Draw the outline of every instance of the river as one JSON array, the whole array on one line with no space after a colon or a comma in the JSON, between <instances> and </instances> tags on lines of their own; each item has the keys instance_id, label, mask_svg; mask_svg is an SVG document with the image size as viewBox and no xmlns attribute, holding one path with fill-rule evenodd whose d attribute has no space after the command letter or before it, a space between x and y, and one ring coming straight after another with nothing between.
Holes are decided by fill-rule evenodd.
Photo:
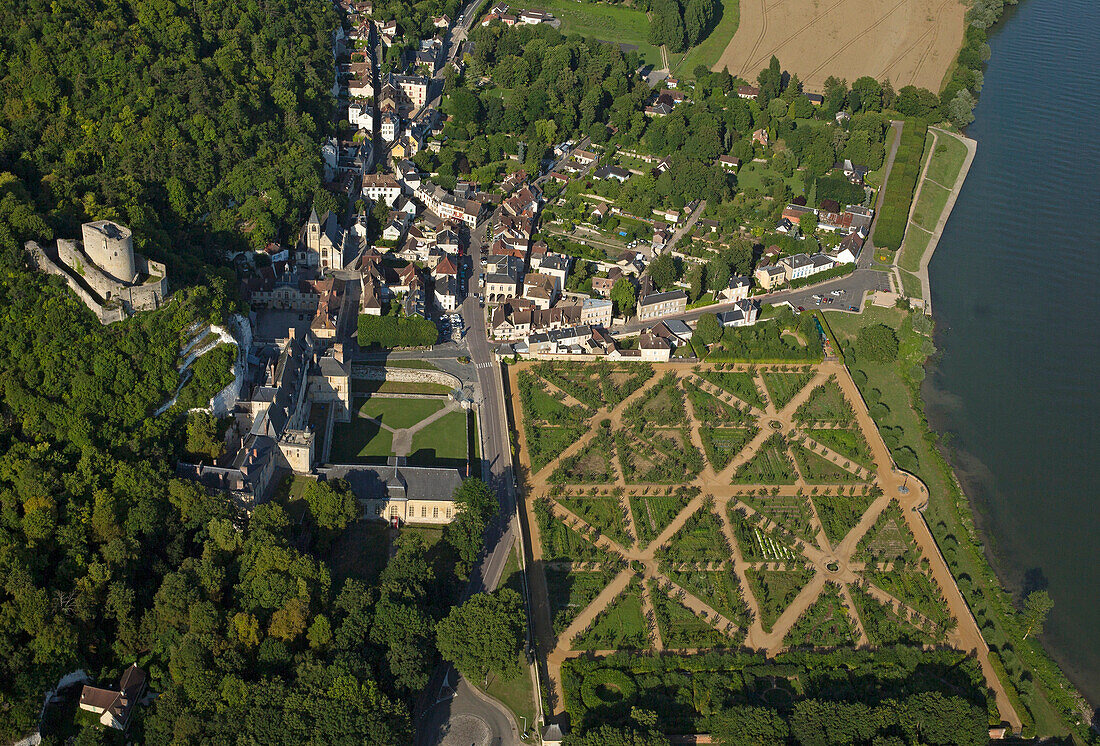
<instances>
[{"instance_id":1,"label":"river","mask_svg":"<svg viewBox=\"0 0 1100 746\"><path fill-rule=\"evenodd\" d=\"M929 268L940 356L931 366L923 392L931 425L952 437L953 461L994 549L996 567L1013 590L1045 584L1055 602L1042 641L1093 705L1100 704L1100 451L1100 108L1096 77L1100 67L1100 4L1093 0L1025 0L1009 12L990 38L992 51L975 120L966 133L979 142L976 159Z\"/></svg>"}]
</instances>

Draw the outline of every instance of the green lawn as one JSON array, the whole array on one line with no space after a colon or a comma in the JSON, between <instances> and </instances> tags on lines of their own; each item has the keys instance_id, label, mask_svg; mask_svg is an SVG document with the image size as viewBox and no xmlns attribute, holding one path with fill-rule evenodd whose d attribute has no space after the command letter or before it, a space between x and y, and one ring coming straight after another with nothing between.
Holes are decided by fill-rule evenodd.
<instances>
[{"instance_id":1,"label":"green lawn","mask_svg":"<svg viewBox=\"0 0 1100 746\"><path fill-rule=\"evenodd\" d=\"M441 384L417 382L378 381L359 379L352 379L352 394L390 393L395 394L428 394L445 395L451 391L451 387Z\"/></svg>"},{"instance_id":2,"label":"green lawn","mask_svg":"<svg viewBox=\"0 0 1100 746\"><path fill-rule=\"evenodd\" d=\"M910 225L906 232L899 262L901 268L910 272L918 271L925 251L931 240L931 233L914 227Z\"/></svg>"},{"instance_id":3,"label":"green lawn","mask_svg":"<svg viewBox=\"0 0 1100 746\"><path fill-rule=\"evenodd\" d=\"M359 416L372 418L393 429L404 429L409 428L442 409L446 403L439 399L395 399L368 397L358 409Z\"/></svg>"},{"instance_id":4,"label":"green lawn","mask_svg":"<svg viewBox=\"0 0 1100 746\"><path fill-rule=\"evenodd\" d=\"M783 177L766 163L751 161L742 166L737 175L738 186L743 190L751 187L763 193L768 191L765 185L765 178L769 176L782 179L795 195L804 193L804 185L802 172L796 170L791 177Z\"/></svg>"},{"instance_id":5,"label":"green lawn","mask_svg":"<svg viewBox=\"0 0 1100 746\"><path fill-rule=\"evenodd\" d=\"M950 194L949 190L926 180L923 184L912 217L912 222L932 232L936 227Z\"/></svg>"},{"instance_id":6,"label":"green lawn","mask_svg":"<svg viewBox=\"0 0 1100 746\"><path fill-rule=\"evenodd\" d=\"M623 5L589 2L580 2L576 0L539 0L532 8L549 12L562 21L561 32L565 34L574 33L606 41L636 45L639 53L647 62L661 68L661 57L657 47L648 42L649 20L643 11Z\"/></svg>"},{"instance_id":7,"label":"green lawn","mask_svg":"<svg viewBox=\"0 0 1100 746\"><path fill-rule=\"evenodd\" d=\"M933 155L933 160L925 177L945 187L951 188L956 180L966 156L967 149L964 143L952 136L937 132L938 139Z\"/></svg>"},{"instance_id":8,"label":"green lawn","mask_svg":"<svg viewBox=\"0 0 1100 746\"><path fill-rule=\"evenodd\" d=\"M392 453L392 435L389 431L382 429L375 421L356 417L349 423L338 422L334 423L333 440L330 450L330 460L334 463L371 463L384 462Z\"/></svg>"},{"instance_id":9,"label":"green lawn","mask_svg":"<svg viewBox=\"0 0 1100 746\"><path fill-rule=\"evenodd\" d=\"M465 411L457 411L448 413L430 425L413 434L409 463L428 465L437 464L457 465L467 460L467 416Z\"/></svg>"},{"instance_id":10,"label":"green lawn","mask_svg":"<svg viewBox=\"0 0 1100 746\"><path fill-rule=\"evenodd\" d=\"M739 25L739 0L721 0L721 17L708 36L684 55L676 55L670 62L673 68L673 73L682 77L694 77L694 69L699 65L704 65L709 68L713 67L718 61L734 35ZM679 57L679 62L674 58Z\"/></svg>"},{"instance_id":11,"label":"green lawn","mask_svg":"<svg viewBox=\"0 0 1100 746\"><path fill-rule=\"evenodd\" d=\"M900 271L904 293L907 297L916 298L923 298L923 289L920 279L915 275L905 271Z\"/></svg>"}]
</instances>

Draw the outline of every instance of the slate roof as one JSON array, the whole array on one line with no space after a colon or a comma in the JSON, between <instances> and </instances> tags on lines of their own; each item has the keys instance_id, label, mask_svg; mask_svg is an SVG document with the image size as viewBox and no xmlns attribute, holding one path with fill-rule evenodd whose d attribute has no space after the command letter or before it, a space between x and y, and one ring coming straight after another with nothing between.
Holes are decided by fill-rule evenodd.
<instances>
[{"instance_id":1,"label":"slate roof","mask_svg":"<svg viewBox=\"0 0 1100 746\"><path fill-rule=\"evenodd\" d=\"M358 499L425 500L449 501L463 480L457 469L413 466L395 466L338 465L318 468L318 473L324 476L326 480L345 479Z\"/></svg>"}]
</instances>

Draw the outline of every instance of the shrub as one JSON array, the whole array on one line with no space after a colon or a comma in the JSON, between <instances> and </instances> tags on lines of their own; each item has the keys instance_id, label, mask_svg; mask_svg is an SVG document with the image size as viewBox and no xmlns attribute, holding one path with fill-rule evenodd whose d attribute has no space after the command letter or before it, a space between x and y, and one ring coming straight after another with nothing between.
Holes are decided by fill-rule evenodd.
<instances>
[{"instance_id":1,"label":"shrub","mask_svg":"<svg viewBox=\"0 0 1100 746\"><path fill-rule=\"evenodd\" d=\"M386 348L401 347L421 347L435 344L438 338L438 331L434 323L427 319L415 316L373 316L364 314L360 316L358 328L358 342L361 347L378 346Z\"/></svg>"}]
</instances>

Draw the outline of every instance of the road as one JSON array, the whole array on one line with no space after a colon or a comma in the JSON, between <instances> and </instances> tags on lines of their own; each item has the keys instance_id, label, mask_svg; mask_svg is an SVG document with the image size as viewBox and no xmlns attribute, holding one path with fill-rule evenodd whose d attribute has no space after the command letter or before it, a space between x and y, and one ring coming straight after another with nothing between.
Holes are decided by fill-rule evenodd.
<instances>
[{"instance_id":1,"label":"road","mask_svg":"<svg viewBox=\"0 0 1100 746\"><path fill-rule=\"evenodd\" d=\"M469 293L460 308L468 332L465 341L481 394L479 405L480 415L483 470L486 480L498 495L500 510L497 518L487 529L484 550L472 572L466 596L495 589L520 530L507 417L503 395L501 368L489 346L484 312L474 293ZM434 746L441 743L447 727L470 722L465 715L479 718L491 731L491 740L484 743L503 744L520 743L518 728L510 713L494 700L486 698L465 682L448 666L436 672L426 691L437 700L434 704L429 702L418 720L416 742L417 746ZM476 278L481 271L480 245L489 220L473 231L468 254L471 282L476 288ZM453 697L439 699L447 678L460 682ZM475 737L465 743L478 743Z\"/></svg>"}]
</instances>

